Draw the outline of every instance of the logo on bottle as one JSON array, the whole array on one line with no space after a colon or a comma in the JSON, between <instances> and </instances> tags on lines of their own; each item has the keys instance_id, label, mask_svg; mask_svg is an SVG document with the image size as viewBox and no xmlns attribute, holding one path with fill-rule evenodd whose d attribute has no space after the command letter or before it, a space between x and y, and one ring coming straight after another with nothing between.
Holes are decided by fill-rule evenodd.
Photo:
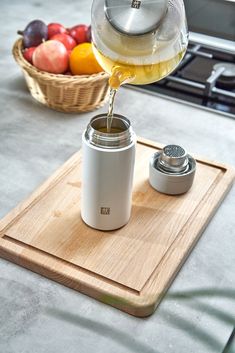
<instances>
[{"instance_id":1,"label":"logo on bottle","mask_svg":"<svg viewBox=\"0 0 235 353\"><path fill-rule=\"evenodd\" d=\"M101 207L100 212L102 215L110 215L110 208L106 207Z\"/></svg>"},{"instance_id":2,"label":"logo on bottle","mask_svg":"<svg viewBox=\"0 0 235 353\"><path fill-rule=\"evenodd\" d=\"M132 3L131 7L137 9L139 9L141 4L141 1L137 0L133 0Z\"/></svg>"}]
</instances>

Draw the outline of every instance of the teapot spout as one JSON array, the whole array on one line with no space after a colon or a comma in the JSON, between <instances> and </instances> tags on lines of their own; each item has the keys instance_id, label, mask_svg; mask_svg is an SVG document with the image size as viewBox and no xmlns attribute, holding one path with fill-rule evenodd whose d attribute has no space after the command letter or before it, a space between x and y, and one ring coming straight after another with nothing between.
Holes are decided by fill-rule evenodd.
<instances>
[{"instance_id":1,"label":"teapot spout","mask_svg":"<svg viewBox=\"0 0 235 353\"><path fill-rule=\"evenodd\" d=\"M123 84L130 83L135 79L135 75L133 71L128 67L128 68L120 66L114 66L112 70L111 76L110 76L109 80L109 84L112 89L116 90Z\"/></svg>"}]
</instances>

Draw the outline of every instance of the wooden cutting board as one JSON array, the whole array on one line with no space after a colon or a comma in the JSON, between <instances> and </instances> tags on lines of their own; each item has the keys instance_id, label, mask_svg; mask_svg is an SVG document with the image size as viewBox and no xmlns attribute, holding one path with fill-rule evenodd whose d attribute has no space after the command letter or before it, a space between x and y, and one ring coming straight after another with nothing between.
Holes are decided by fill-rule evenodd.
<instances>
[{"instance_id":1,"label":"wooden cutting board","mask_svg":"<svg viewBox=\"0 0 235 353\"><path fill-rule=\"evenodd\" d=\"M129 223L119 230L108 232L97 231L86 226L80 218L81 170L81 152L76 153L37 190L25 201L3 219L0 223L0 256L63 284L136 316L148 316L153 312L219 205L232 184L234 176L233 168L197 158L197 170L193 186L188 193L178 196L170 196L159 193L150 186L148 180L148 164L151 155L163 146L153 142L139 139L137 146L132 213Z\"/></svg>"}]
</instances>

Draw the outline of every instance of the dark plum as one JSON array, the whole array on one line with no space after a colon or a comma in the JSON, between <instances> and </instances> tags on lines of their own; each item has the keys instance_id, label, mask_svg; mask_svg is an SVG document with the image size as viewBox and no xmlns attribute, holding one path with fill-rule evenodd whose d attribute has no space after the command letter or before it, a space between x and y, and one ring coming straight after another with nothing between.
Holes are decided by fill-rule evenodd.
<instances>
[{"instance_id":1,"label":"dark plum","mask_svg":"<svg viewBox=\"0 0 235 353\"><path fill-rule=\"evenodd\" d=\"M25 31L18 31L17 33L23 36L23 42L24 48L35 47L42 43L43 41L48 39L48 30L47 26L43 21L39 20L34 20L29 23L24 30Z\"/></svg>"}]
</instances>

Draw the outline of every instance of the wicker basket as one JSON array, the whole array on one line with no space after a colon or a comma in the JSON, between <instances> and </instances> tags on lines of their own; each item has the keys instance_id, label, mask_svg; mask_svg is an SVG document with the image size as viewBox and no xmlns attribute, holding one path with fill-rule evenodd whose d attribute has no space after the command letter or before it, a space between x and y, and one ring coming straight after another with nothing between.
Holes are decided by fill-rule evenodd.
<instances>
[{"instance_id":1,"label":"wicker basket","mask_svg":"<svg viewBox=\"0 0 235 353\"><path fill-rule=\"evenodd\" d=\"M38 70L28 62L24 58L22 54L22 39L18 39L13 46L13 55L16 61L20 66L23 72L29 89L32 96L41 103L55 110L66 112L81 112L90 111L100 107L105 103L109 92L108 80L109 76L105 72L91 75L70 76L59 74L52 74Z\"/></svg>"}]
</instances>

